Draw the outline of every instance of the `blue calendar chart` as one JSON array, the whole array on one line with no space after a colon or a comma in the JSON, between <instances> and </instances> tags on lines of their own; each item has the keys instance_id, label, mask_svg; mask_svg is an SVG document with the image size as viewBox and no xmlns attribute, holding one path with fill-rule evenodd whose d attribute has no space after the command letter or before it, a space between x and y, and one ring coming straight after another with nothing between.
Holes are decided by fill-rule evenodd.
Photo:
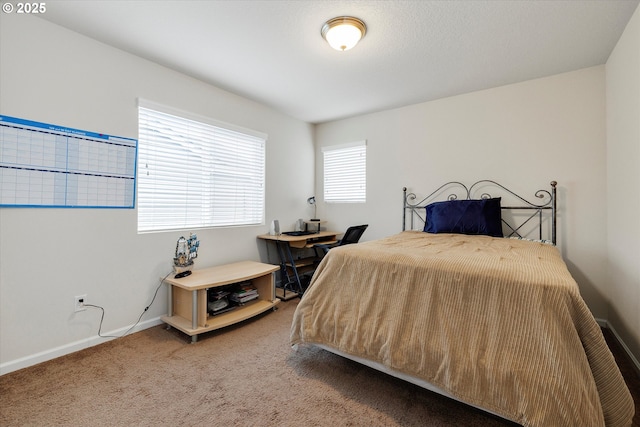
<instances>
[{"instance_id":1,"label":"blue calendar chart","mask_svg":"<svg viewBox=\"0 0 640 427\"><path fill-rule=\"evenodd\" d=\"M137 140L74 129L0 115L0 207L55 207L78 208L135 208L135 188Z\"/></svg>"}]
</instances>

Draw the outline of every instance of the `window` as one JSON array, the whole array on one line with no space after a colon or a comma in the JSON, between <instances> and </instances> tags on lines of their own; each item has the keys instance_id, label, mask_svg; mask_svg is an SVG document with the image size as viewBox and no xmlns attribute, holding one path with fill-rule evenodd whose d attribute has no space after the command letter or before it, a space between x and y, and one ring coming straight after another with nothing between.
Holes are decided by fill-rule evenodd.
<instances>
[{"instance_id":1,"label":"window","mask_svg":"<svg viewBox=\"0 0 640 427\"><path fill-rule=\"evenodd\" d=\"M140 100L139 114L138 191L138 232L201 228L206 227L250 225L263 223L264 213L265 135L260 133L216 122L182 112L174 113L171 109Z\"/></svg>"},{"instance_id":2,"label":"window","mask_svg":"<svg viewBox=\"0 0 640 427\"><path fill-rule=\"evenodd\" d=\"M324 200L327 202L342 203L362 203L366 202L366 141L363 141L354 143L328 147L322 149L324 156Z\"/></svg>"}]
</instances>

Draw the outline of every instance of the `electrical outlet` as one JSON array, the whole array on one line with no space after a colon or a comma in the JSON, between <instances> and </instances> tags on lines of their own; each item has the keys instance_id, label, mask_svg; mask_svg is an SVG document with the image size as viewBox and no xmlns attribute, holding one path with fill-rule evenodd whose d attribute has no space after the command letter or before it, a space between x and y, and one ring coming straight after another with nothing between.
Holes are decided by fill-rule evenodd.
<instances>
[{"instance_id":1,"label":"electrical outlet","mask_svg":"<svg viewBox=\"0 0 640 427\"><path fill-rule=\"evenodd\" d=\"M78 312L87 310L85 304L87 296L85 293L85 295L81 295L77 296L74 297L74 312Z\"/></svg>"}]
</instances>

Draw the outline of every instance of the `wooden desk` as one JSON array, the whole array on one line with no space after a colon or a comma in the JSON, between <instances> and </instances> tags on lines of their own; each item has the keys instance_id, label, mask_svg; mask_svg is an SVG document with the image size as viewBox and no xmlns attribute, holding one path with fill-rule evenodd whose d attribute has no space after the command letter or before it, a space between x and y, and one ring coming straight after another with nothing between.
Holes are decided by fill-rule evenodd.
<instances>
[{"instance_id":1,"label":"wooden desk","mask_svg":"<svg viewBox=\"0 0 640 427\"><path fill-rule=\"evenodd\" d=\"M337 242L337 236L340 232L326 231L319 231L321 232L299 236L293 236L284 234L276 235L264 234L257 237L264 240L283 241L288 242L291 247L300 248L312 248L314 244L319 243L328 244Z\"/></svg>"},{"instance_id":2,"label":"wooden desk","mask_svg":"<svg viewBox=\"0 0 640 427\"><path fill-rule=\"evenodd\" d=\"M337 242L337 235L341 233L330 231L319 231L321 232L297 236L293 236L284 234L276 235L264 234L257 237L268 242L273 242L277 248L279 260L281 276L281 281L280 285L276 290L277 297L283 300L286 300L301 296L304 291L301 280L301 276L312 273L320 260L319 256L314 256L295 259L291 247L298 250L313 248L316 243L329 244Z\"/></svg>"}]
</instances>

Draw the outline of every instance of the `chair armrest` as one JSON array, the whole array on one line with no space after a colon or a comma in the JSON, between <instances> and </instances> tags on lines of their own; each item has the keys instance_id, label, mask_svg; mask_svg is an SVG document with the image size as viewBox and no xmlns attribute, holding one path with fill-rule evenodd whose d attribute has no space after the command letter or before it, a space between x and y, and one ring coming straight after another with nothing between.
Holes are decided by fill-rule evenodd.
<instances>
[{"instance_id":1,"label":"chair armrest","mask_svg":"<svg viewBox=\"0 0 640 427\"><path fill-rule=\"evenodd\" d=\"M314 244L314 249L317 248L321 249L323 250L325 254L332 248L338 246L340 242L339 241L334 243L329 244L325 244L317 243L319 244Z\"/></svg>"}]
</instances>

